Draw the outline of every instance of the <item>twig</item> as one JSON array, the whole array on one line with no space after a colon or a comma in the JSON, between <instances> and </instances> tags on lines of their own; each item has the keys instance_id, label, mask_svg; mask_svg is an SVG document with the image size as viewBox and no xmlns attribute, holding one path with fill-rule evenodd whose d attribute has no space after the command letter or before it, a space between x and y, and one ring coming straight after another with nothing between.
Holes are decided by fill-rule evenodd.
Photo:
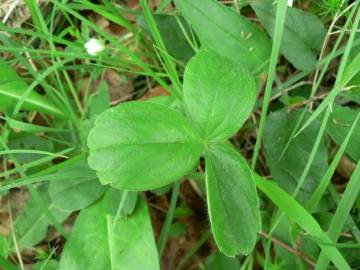
<instances>
[{"instance_id":1,"label":"twig","mask_svg":"<svg viewBox=\"0 0 360 270\"><path fill-rule=\"evenodd\" d=\"M309 265L312 267L315 267L316 263L307 256L304 254L299 250L294 249L284 242L272 236L271 237L271 241L279 246L283 248L289 252L297 256L307 263ZM269 234L263 231L262 230L259 234L265 238L267 239L269 238Z\"/></svg>"}]
</instances>

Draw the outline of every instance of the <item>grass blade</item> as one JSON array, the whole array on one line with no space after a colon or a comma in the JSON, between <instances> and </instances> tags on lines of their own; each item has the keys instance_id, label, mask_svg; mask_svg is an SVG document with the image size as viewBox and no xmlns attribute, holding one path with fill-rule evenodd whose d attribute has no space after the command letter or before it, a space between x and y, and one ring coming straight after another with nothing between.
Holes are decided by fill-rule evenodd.
<instances>
[{"instance_id":1,"label":"grass blade","mask_svg":"<svg viewBox=\"0 0 360 270\"><path fill-rule=\"evenodd\" d=\"M259 129L257 133L257 137L252 160L252 170L256 167L257 160L260 149L265 123L267 113L270 101L272 87L275 77L276 67L279 55L283 31L286 17L287 3L286 1L278 1L277 4L274 37L271 54L268 74L268 78L266 84L264 97L260 120Z\"/></svg>"},{"instance_id":2,"label":"grass blade","mask_svg":"<svg viewBox=\"0 0 360 270\"><path fill-rule=\"evenodd\" d=\"M297 223L307 232L312 236L321 241L327 243L332 244L332 242L328 236L323 232L320 226L317 222L305 208L300 205L297 201L271 181L263 179L261 176L254 174L254 177L257 187L267 195L272 201L276 205L283 211L287 214L289 218L293 220ZM337 248L331 245L318 244L323 252L329 258L330 258L335 265L339 269L346 270L350 270L351 268L346 261Z\"/></svg>"},{"instance_id":3,"label":"grass blade","mask_svg":"<svg viewBox=\"0 0 360 270\"><path fill-rule=\"evenodd\" d=\"M359 161L348 183L342 198L337 208L333 218L330 224L328 233L329 237L332 241L337 241L338 238L347 220L347 218L360 192L360 163ZM323 270L327 269L328 264L330 257L321 252L320 256L317 262L317 264L315 269L319 270Z\"/></svg>"},{"instance_id":4,"label":"grass blade","mask_svg":"<svg viewBox=\"0 0 360 270\"><path fill-rule=\"evenodd\" d=\"M312 212L313 212L317 206L325 192L337 167L340 160L345 152L346 149L351 137L358 122L360 117L360 113L359 113L353 123L348 133L336 154L325 174L320 183L312 195L308 202L307 207L311 213Z\"/></svg>"}]
</instances>

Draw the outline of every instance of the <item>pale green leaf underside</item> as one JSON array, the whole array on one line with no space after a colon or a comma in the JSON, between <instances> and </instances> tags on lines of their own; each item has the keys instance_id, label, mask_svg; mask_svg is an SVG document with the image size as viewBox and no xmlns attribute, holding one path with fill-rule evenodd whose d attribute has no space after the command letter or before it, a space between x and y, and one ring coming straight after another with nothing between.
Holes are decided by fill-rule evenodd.
<instances>
[{"instance_id":1,"label":"pale green leaf underside","mask_svg":"<svg viewBox=\"0 0 360 270\"><path fill-rule=\"evenodd\" d=\"M17 217L15 224L15 229L17 241L17 245L19 246L20 250L24 248L29 248L37 244L46 237L47 229L50 224L42 208L33 197L30 197L22 214ZM61 209L55 206L55 205L51 200L48 194L48 185L42 185L38 190L45 203L47 204L43 206L48 208L60 224L70 215L71 212L66 210Z\"/></svg>"},{"instance_id":2,"label":"pale green leaf underside","mask_svg":"<svg viewBox=\"0 0 360 270\"><path fill-rule=\"evenodd\" d=\"M251 112L257 96L257 90L253 76L245 69L240 69L228 59L221 57L213 51L200 51L196 55L187 65L184 76L184 84L183 88L184 96L184 101L189 115L202 131L204 138L208 141L223 141L235 134L237 130L241 127Z\"/></svg>"},{"instance_id":3,"label":"pale green leaf underside","mask_svg":"<svg viewBox=\"0 0 360 270\"><path fill-rule=\"evenodd\" d=\"M101 269L116 270L120 270L125 269L129 270L148 269L156 270L160 269L158 260L158 256L154 239L148 210L144 199L141 199L131 217L117 219L116 224L113 224L114 220L114 213L109 213L102 200L88 208L83 210L77 220L69 240L65 246L62 256L60 270L76 270L80 269L95 270Z\"/></svg>"},{"instance_id":4,"label":"pale green leaf underside","mask_svg":"<svg viewBox=\"0 0 360 270\"><path fill-rule=\"evenodd\" d=\"M246 162L239 153L234 150L231 145L223 144L214 144L207 149L205 154L206 164L206 181L209 213L212 230L217 244L222 252L228 256L234 256L240 253L247 254L254 248L257 238L257 234L261 229L259 202L254 181L252 175L251 171Z\"/></svg>"},{"instance_id":5,"label":"pale green leaf underside","mask_svg":"<svg viewBox=\"0 0 360 270\"><path fill-rule=\"evenodd\" d=\"M106 187L100 184L96 175L95 171L91 170L87 164L86 160L79 160L79 161L57 172L57 175L60 175L76 171L77 172L83 172L84 176L76 178L77 177L64 181L51 181L49 185L49 194L54 205L60 209L71 211L79 210L84 208L88 206L94 202L98 199L105 193ZM89 177L84 177L87 175Z\"/></svg>"},{"instance_id":6,"label":"pale green leaf underside","mask_svg":"<svg viewBox=\"0 0 360 270\"><path fill-rule=\"evenodd\" d=\"M198 36L202 45L206 48L214 50L221 55L230 59L236 64L240 66L245 67L252 71L258 70L265 67L269 60L271 48L271 44L267 35L244 17L238 14L232 9L225 6L214 0L175 0L176 5L193 28Z\"/></svg>"},{"instance_id":7,"label":"pale green leaf underside","mask_svg":"<svg viewBox=\"0 0 360 270\"><path fill-rule=\"evenodd\" d=\"M181 114L162 105L149 102L128 102L106 111L97 118L95 126L91 131L88 138L88 145L90 150L89 163L92 168L96 170L100 180L104 183L109 183L116 188L135 191L159 188L179 179L195 166L198 161L203 149L202 140L192 126Z\"/></svg>"}]
</instances>

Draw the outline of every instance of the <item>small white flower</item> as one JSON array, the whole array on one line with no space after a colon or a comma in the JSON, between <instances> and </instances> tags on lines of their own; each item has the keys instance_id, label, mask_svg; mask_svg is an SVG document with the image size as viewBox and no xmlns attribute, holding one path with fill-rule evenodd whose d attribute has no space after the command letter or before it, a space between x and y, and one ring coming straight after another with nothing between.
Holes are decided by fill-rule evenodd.
<instances>
[{"instance_id":1,"label":"small white flower","mask_svg":"<svg viewBox=\"0 0 360 270\"><path fill-rule=\"evenodd\" d=\"M294 0L288 0L288 6L290 7L294 6L293 5Z\"/></svg>"},{"instance_id":2,"label":"small white flower","mask_svg":"<svg viewBox=\"0 0 360 270\"><path fill-rule=\"evenodd\" d=\"M105 49L104 43L102 41L95 38L90 38L88 42L86 42L84 46L87 51L87 53L94 56L101 52Z\"/></svg>"}]
</instances>

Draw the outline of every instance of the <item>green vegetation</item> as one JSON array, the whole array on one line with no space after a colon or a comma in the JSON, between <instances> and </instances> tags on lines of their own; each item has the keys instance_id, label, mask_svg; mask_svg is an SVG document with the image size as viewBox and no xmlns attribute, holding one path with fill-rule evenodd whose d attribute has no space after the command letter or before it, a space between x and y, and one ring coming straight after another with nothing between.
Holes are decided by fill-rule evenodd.
<instances>
[{"instance_id":1,"label":"green vegetation","mask_svg":"<svg viewBox=\"0 0 360 270\"><path fill-rule=\"evenodd\" d=\"M291 7L290 1L256 0L250 1L184 0L140 1L89 0L25 0L0 2L0 210L0 269L68 270L163 269L245 270L250 269L356 269L360 267L360 34L360 1L297 0Z\"/></svg>"}]
</instances>

